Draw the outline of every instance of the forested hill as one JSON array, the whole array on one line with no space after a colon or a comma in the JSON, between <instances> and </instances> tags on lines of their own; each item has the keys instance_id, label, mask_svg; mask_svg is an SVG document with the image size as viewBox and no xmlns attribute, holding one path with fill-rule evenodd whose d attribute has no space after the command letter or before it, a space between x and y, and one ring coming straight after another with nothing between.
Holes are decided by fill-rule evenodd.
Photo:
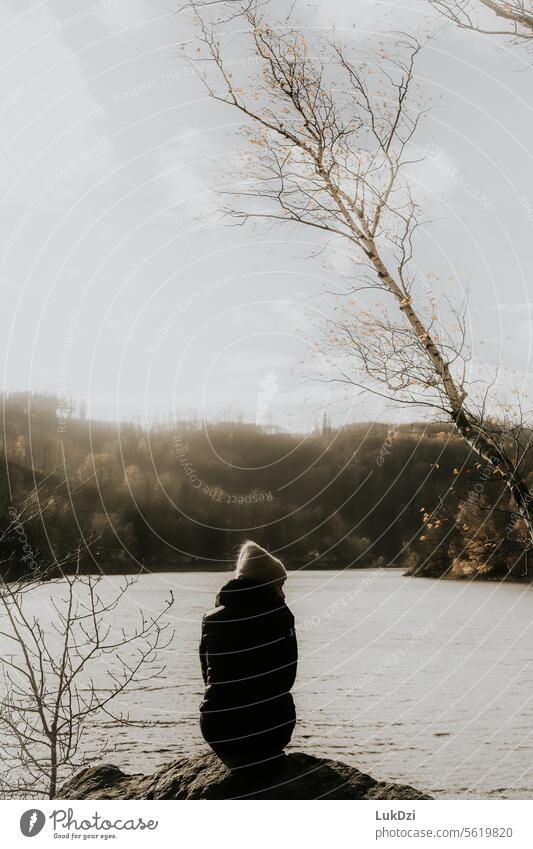
<instances>
[{"instance_id":1,"label":"forested hill","mask_svg":"<svg viewBox=\"0 0 533 849\"><path fill-rule=\"evenodd\" d=\"M159 423L147 429L133 423L88 422L83 415L57 413L58 400L49 396L19 394L4 397L0 511L3 528L9 524L9 508L22 502L35 480L41 483L39 502L44 511L23 527L35 561L52 562L75 548L81 535L95 539L90 556L105 570L114 571L142 564L151 570L190 567L228 568L236 546L248 536L280 554L290 568L365 567L372 565L409 566L423 573L442 574L459 558L464 567L499 575L508 568L509 552L479 549L474 554L456 517L467 525L467 513L483 505L470 505L469 494L479 476L479 465L463 442L445 425L355 424L336 430L327 425L308 435L280 432L238 422L203 425L195 422ZM1 553L4 572L20 569L20 531L4 540ZM501 496L500 484L483 481L483 499L494 504Z\"/></svg>"}]
</instances>

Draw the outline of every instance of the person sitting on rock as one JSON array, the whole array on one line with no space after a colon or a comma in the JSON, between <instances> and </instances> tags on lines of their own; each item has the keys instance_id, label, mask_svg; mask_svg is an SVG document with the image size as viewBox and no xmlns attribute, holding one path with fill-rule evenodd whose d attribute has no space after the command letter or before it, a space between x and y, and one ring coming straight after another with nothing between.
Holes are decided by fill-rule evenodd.
<instances>
[{"instance_id":1,"label":"person sitting on rock","mask_svg":"<svg viewBox=\"0 0 533 849\"><path fill-rule=\"evenodd\" d=\"M200 726L204 738L219 758L231 769L275 764L291 739L296 719L294 703L290 691L295 679L297 666L297 644L294 627L294 617L285 602L283 588L287 573L281 561L253 541L247 541L240 547L233 578L222 587L216 599L217 606L203 617L200 656L203 677L206 688L200 708Z\"/></svg>"}]
</instances>

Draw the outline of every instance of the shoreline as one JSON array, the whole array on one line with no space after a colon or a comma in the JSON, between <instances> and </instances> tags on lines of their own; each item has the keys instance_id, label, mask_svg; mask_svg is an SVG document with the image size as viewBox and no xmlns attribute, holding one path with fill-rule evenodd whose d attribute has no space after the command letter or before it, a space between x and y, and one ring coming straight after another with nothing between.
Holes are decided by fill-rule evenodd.
<instances>
[{"instance_id":1,"label":"shoreline","mask_svg":"<svg viewBox=\"0 0 533 849\"><path fill-rule=\"evenodd\" d=\"M233 574L234 566L226 567L203 565L185 565L157 566L152 569L145 567L134 569L111 569L101 572L96 571L83 574L101 574L110 576L122 574L127 575L145 575L193 573L209 573L227 575L229 579ZM404 568L399 566L382 567L374 566L357 567L329 566L321 566L286 568L289 574L299 573L332 572L352 572L356 573L361 572L368 573L380 569L380 571L402 573Z\"/></svg>"}]
</instances>

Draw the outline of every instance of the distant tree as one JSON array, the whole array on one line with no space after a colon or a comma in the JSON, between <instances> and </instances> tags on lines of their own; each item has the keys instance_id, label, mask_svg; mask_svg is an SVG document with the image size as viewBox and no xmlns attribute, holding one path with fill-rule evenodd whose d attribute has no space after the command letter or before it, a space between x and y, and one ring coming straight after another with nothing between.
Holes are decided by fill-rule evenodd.
<instances>
[{"instance_id":1,"label":"distant tree","mask_svg":"<svg viewBox=\"0 0 533 849\"><path fill-rule=\"evenodd\" d=\"M423 529L415 544L410 550L410 556L406 564L412 574L427 575L448 575L458 578L520 579L526 577L528 572L528 559L527 529L523 520L510 509L506 492L502 490L499 498L491 499L472 488L458 503L453 513L447 504L441 502L431 511L423 509L422 521Z\"/></svg>"}]
</instances>

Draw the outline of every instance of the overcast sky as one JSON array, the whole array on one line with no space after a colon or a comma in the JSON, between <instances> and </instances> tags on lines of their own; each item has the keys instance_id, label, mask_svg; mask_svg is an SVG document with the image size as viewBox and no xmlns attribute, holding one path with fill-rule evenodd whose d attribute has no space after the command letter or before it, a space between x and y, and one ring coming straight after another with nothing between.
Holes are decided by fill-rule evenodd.
<instances>
[{"instance_id":1,"label":"overcast sky","mask_svg":"<svg viewBox=\"0 0 533 849\"><path fill-rule=\"evenodd\" d=\"M345 259L333 249L313 258L308 232L293 230L271 232L214 225L210 216L217 175L231 164L239 144L237 115L212 102L188 69L177 46L194 33L188 15L176 12L172 0L4 0L0 7L1 221L0 257L3 294L0 322L4 389L44 390L86 399L91 416L107 418L195 413L211 418L239 411L248 419L308 429L332 400L328 385L310 379L319 366L311 343L323 303L320 293L344 285ZM448 27L424 51L417 70L420 85L434 107L418 141L432 152L420 175L430 196L433 222L425 246L424 267L448 268L455 296L470 288L469 316L477 361L503 365L524 387L531 372L533 233L533 203L532 132L533 74L527 55L499 41ZM291 18L313 29L337 27L354 45L396 28L427 31L437 25L428 5L337 0L322 4L296 1ZM393 415L374 402L355 397L353 404L338 403L329 408L336 421Z\"/></svg>"}]
</instances>

